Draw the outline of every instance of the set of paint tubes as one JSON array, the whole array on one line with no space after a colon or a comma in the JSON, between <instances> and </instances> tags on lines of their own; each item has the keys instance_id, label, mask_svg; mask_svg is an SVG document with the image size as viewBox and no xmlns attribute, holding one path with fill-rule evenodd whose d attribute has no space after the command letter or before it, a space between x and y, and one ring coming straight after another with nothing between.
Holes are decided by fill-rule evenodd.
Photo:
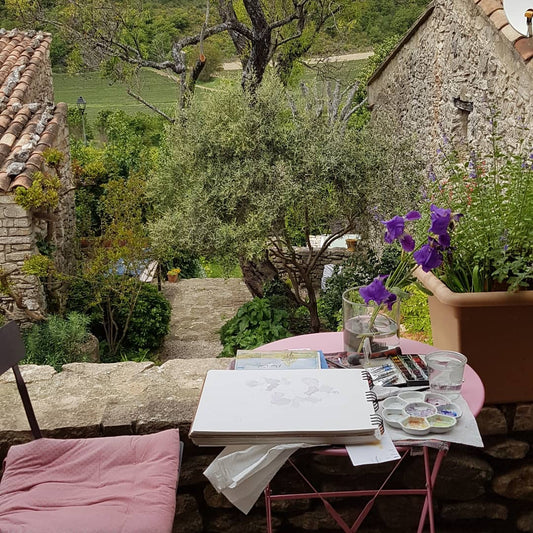
<instances>
[{"instance_id":1,"label":"set of paint tubes","mask_svg":"<svg viewBox=\"0 0 533 533\"><path fill-rule=\"evenodd\" d=\"M399 351L383 360L379 366L373 366L367 369L376 385L385 386L426 386L429 384L427 367L423 359L417 354L404 354Z\"/></svg>"}]
</instances>

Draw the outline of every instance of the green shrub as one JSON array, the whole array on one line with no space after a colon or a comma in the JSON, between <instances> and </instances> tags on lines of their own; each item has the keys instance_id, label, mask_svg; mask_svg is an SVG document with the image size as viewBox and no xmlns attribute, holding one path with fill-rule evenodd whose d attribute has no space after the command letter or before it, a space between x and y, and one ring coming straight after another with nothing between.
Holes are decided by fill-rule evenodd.
<instances>
[{"instance_id":1,"label":"green shrub","mask_svg":"<svg viewBox=\"0 0 533 533\"><path fill-rule=\"evenodd\" d=\"M272 307L268 299L262 298L255 298L240 307L236 315L222 326L220 333L221 341L224 347L220 357L233 357L238 349L252 349L266 343L290 336L288 328L288 314L286 310Z\"/></svg>"},{"instance_id":2,"label":"green shrub","mask_svg":"<svg viewBox=\"0 0 533 533\"><path fill-rule=\"evenodd\" d=\"M82 362L86 360L86 355L81 352L81 346L88 338L89 316L74 312L67 315L67 319L54 315L50 316L45 322L34 325L24 333L24 340L26 348L26 357L22 362L28 364L51 365L58 371L61 371L62 365L74 362Z\"/></svg>"},{"instance_id":3,"label":"green shrub","mask_svg":"<svg viewBox=\"0 0 533 533\"><path fill-rule=\"evenodd\" d=\"M412 295L408 299L402 300L400 308L401 316L401 324L405 329L406 335L419 341L432 344L432 333L427 294L422 291L414 284L407 286L406 291Z\"/></svg>"},{"instance_id":4,"label":"green shrub","mask_svg":"<svg viewBox=\"0 0 533 533\"><path fill-rule=\"evenodd\" d=\"M143 284L130 320L129 326L124 343L124 347L136 350L154 350L160 347L163 341L164 337L168 334L171 314L171 305L161 292L159 292L155 286L148 284ZM121 325L124 325L127 317L126 312L129 306L125 306L124 312L118 314Z\"/></svg>"},{"instance_id":5,"label":"green shrub","mask_svg":"<svg viewBox=\"0 0 533 533\"><path fill-rule=\"evenodd\" d=\"M123 350L113 358L109 358L106 354L107 350L106 342L101 344L101 361L106 362L119 361L129 353L137 354L146 350L152 351L158 348L169 330L171 311L171 305L155 286L145 283L141 287L130 321L123 344ZM93 334L103 341L105 337L102 308L95 305L90 283L80 278L72 284L69 291L68 309L87 313ZM131 304L129 300L122 301L117 297L111 300L116 309L113 315L116 319L120 335L126 324L127 314Z\"/></svg>"}]
</instances>

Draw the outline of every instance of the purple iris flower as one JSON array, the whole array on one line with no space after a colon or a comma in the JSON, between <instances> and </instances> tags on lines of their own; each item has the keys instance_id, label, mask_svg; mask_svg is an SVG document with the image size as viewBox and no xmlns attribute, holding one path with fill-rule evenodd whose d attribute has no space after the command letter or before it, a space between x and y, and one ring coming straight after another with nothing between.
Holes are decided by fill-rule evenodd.
<instances>
[{"instance_id":1,"label":"purple iris flower","mask_svg":"<svg viewBox=\"0 0 533 533\"><path fill-rule=\"evenodd\" d=\"M405 220L410 221L418 219L422 217L418 211L410 211L403 217L397 215L390 220L382 222L386 227L387 229L384 239L389 245L396 240L398 239L404 251L411 252L414 250L415 244L414 240L411 235L407 234L405 231Z\"/></svg>"},{"instance_id":2,"label":"purple iris flower","mask_svg":"<svg viewBox=\"0 0 533 533\"><path fill-rule=\"evenodd\" d=\"M431 225L428 231L437 235L443 235L447 234L448 227L450 223L451 217L451 209L439 208L433 204L431 204Z\"/></svg>"},{"instance_id":3,"label":"purple iris flower","mask_svg":"<svg viewBox=\"0 0 533 533\"><path fill-rule=\"evenodd\" d=\"M381 222L386 226L387 230L384 239L389 245L395 240L401 237L404 232L405 222L403 217L396 215L391 219L387 221Z\"/></svg>"},{"instance_id":4,"label":"purple iris flower","mask_svg":"<svg viewBox=\"0 0 533 533\"><path fill-rule=\"evenodd\" d=\"M408 220L416 220L421 218L421 215L419 211L411 210L413 211L409 211L405 216L405 219Z\"/></svg>"},{"instance_id":5,"label":"purple iris flower","mask_svg":"<svg viewBox=\"0 0 533 533\"><path fill-rule=\"evenodd\" d=\"M438 249L431 245L431 239L428 244L424 245L417 251L413 255L415 262L420 265L423 271L427 272L441 265L443 261L440 251Z\"/></svg>"},{"instance_id":6,"label":"purple iris flower","mask_svg":"<svg viewBox=\"0 0 533 533\"><path fill-rule=\"evenodd\" d=\"M374 301L377 305L386 304L389 310L391 310L393 305L397 298L397 296L386 289L383 282L386 276L378 276L368 285L359 289L359 293L367 305L370 301Z\"/></svg>"}]
</instances>

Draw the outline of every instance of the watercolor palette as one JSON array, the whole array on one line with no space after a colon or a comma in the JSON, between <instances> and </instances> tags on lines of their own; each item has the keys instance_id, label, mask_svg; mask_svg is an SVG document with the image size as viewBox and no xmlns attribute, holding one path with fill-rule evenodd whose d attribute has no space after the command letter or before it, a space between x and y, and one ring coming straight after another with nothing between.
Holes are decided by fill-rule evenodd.
<instances>
[{"instance_id":1,"label":"watercolor palette","mask_svg":"<svg viewBox=\"0 0 533 533\"><path fill-rule=\"evenodd\" d=\"M462 413L460 407L450 402L445 396L429 392L408 391L383 400L383 410L382 415L385 422L392 427L400 429L410 434L421 436L431 433L443 433L451 430L456 424Z\"/></svg>"}]
</instances>

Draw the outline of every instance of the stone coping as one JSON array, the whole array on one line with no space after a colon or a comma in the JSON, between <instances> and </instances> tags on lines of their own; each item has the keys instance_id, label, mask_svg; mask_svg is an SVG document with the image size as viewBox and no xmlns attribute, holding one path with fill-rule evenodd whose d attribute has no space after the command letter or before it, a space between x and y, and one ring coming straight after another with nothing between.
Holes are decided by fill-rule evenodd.
<instances>
[{"instance_id":1,"label":"stone coping","mask_svg":"<svg viewBox=\"0 0 533 533\"><path fill-rule=\"evenodd\" d=\"M87 437L135 433L148 433L171 427L179 427L184 439L194 415L206 372L211 369L223 369L228 367L229 359L175 359L158 366L150 362L124 362L107 364L75 363L64 365L62 372L56 372L51 366L21 365L21 372L27 385L38 422L45 436L62 437ZM6 450L9 445L31 439L29 427L17 389L14 376L11 370L0 377L0 451Z\"/></svg>"}]
</instances>

